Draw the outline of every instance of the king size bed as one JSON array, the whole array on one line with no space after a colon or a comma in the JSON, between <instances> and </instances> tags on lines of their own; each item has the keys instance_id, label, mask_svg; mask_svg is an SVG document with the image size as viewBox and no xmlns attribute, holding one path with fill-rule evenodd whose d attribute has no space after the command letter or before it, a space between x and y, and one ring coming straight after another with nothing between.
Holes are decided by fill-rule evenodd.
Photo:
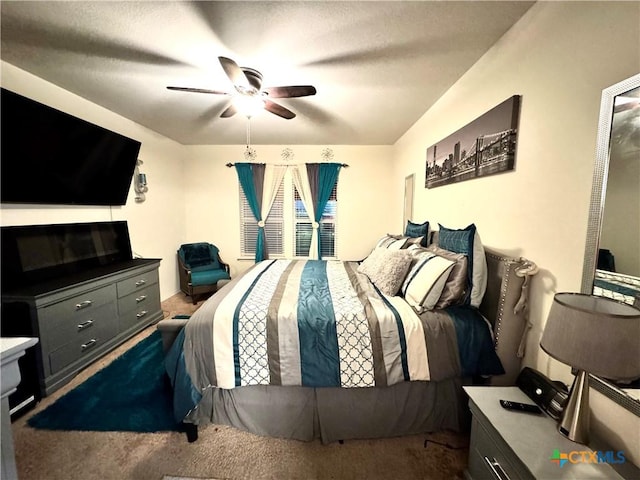
<instances>
[{"instance_id":1,"label":"king size bed","mask_svg":"<svg viewBox=\"0 0 640 480\"><path fill-rule=\"evenodd\" d=\"M167 370L173 387L175 420L184 422L190 442L197 438L197 426L210 423L228 425L262 435L308 441L319 438L323 443L356 438L379 438L450 429L460 431L469 420L462 386L474 383L512 385L519 371L527 325L526 311L528 276L536 272L531 263L521 258L511 258L483 248L474 229L466 253L446 250L436 236L427 249L405 237L389 237L379 241L370 255L362 262L277 259L257 263L211 296L188 320L166 319L158 324L165 345Z\"/></svg>"}]
</instances>

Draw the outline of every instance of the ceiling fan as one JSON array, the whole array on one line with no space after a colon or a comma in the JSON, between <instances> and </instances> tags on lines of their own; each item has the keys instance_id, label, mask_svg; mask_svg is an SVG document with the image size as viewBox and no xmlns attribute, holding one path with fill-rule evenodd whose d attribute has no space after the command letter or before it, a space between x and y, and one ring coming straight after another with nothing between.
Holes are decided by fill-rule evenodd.
<instances>
[{"instance_id":1,"label":"ceiling fan","mask_svg":"<svg viewBox=\"0 0 640 480\"><path fill-rule=\"evenodd\" d=\"M237 93L233 102L219 115L223 118L231 117L241 110L248 118L257 112L255 110L264 109L276 115L286 119L293 119L296 115L292 111L281 105L270 100L270 98L289 98L316 95L316 88L310 85L267 87L262 89L262 74L257 70L246 67L239 67L235 61L229 58L220 56L218 58L223 69L231 81ZM232 93L223 91L185 87L168 86L166 89L190 92L224 95L232 95Z\"/></svg>"}]
</instances>

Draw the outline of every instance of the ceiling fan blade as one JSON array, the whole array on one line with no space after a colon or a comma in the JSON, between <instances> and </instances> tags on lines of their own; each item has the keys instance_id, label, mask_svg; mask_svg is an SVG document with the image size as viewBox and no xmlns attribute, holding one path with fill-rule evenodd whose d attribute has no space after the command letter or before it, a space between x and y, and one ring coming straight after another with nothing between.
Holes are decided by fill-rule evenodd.
<instances>
[{"instance_id":1,"label":"ceiling fan blade","mask_svg":"<svg viewBox=\"0 0 640 480\"><path fill-rule=\"evenodd\" d=\"M264 103L266 110L274 114L286 119L292 119L296 117L295 113L280 105L276 103L272 102L268 100L265 100Z\"/></svg>"},{"instance_id":2,"label":"ceiling fan blade","mask_svg":"<svg viewBox=\"0 0 640 480\"><path fill-rule=\"evenodd\" d=\"M204 89L196 88L184 87L168 86L165 88L172 90L189 92L200 93L214 94L225 95L230 95L228 94L230 93L221 91Z\"/></svg>"},{"instance_id":3,"label":"ceiling fan blade","mask_svg":"<svg viewBox=\"0 0 640 480\"><path fill-rule=\"evenodd\" d=\"M236 62L229 58L220 56L218 58L222 67L226 74L234 85L234 86L239 87L250 90L251 86L247 78L241 68L237 64Z\"/></svg>"},{"instance_id":4,"label":"ceiling fan blade","mask_svg":"<svg viewBox=\"0 0 640 480\"><path fill-rule=\"evenodd\" d=\"M237 112L238 111L235 105L232 103L228 108L224 110L220 116L222 118L228 118L234 116Z\"/></svg>"},{"instance_id":5,"label":"ceiling fan blade","mask_svg":"<svg viewBox=\"0 0 640 480\"><path fill-rule=\"evenodd\" d=\"M308 85L301 85L299 86L289 86L269 87L262 90L272 98L287 98L308 96L315 95L316 91L315 87Z\"/></svg>"}]
</instances>

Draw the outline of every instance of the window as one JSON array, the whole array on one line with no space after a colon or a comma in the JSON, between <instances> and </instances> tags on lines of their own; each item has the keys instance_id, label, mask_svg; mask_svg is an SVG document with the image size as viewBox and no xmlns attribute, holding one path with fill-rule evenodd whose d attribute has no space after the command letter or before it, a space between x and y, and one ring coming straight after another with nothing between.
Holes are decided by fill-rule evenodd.
<instances>
[{"instance_id":1,"label":"window","mask_svg":"<svg viewBox=\"0 0 640 480\"><path fill-rule=\"evenodd\" d=\"M284 256L284 247L283 242L284 234L284 180L279 187L278 191L267 220L265 223L265 240L268 247L269 254L275 256ZM241 256L247 256L254 257L258 230L258 226L242 188L240 186L240 214L241 236Z\"/></svg>"},{"instance_id":2,"label":"window","mask_svg":"<svg viewBox=\"0 0 640 480\"><path fill-rule=\"evenodd\" d=\"M295 256L307 256L310 247L312 232L312 221L309 217L295 185L292 185L294 204L295 225L294 226L294 240ZM336 228L337 206L337 184L333 189L323 213L319 228L319 233L321 240L321 255L323 259L329 257L336 257L335 248Z\"/></svg>"},{"instance_id":3,"label":"window","mask_svg":"<svg viewBox=\"0 0 640 480\"><path fill-rule=\"evenodd\" d=\"M307 257L311 240L312 224L289 172L287 172L278 190L277 195L265 224L265 235L270 257ZM319 229L321 240L321 252L322 258L336 258L337 185L332 192L323 214ZM242 189L240 190L241 256L254 258L258 227Z\"/></svg>"}]
</instances>

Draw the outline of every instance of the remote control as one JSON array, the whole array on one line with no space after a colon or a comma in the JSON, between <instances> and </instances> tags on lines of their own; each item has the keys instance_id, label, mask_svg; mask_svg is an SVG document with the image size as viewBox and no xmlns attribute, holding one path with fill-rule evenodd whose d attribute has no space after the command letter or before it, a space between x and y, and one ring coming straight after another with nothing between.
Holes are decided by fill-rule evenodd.
<instances>
[{"instance_id":1,"label":"remote control","mask_svg":"<svg viewBox=\"0 0 640 480\"><path fill-rule=\"evenodd\" d=\"M511 410L519 411L529 413L542 413L541 409L536 405L517 402L505 400L500 400L501 406L506 409Z\"/></svg>"}]
</instances>

